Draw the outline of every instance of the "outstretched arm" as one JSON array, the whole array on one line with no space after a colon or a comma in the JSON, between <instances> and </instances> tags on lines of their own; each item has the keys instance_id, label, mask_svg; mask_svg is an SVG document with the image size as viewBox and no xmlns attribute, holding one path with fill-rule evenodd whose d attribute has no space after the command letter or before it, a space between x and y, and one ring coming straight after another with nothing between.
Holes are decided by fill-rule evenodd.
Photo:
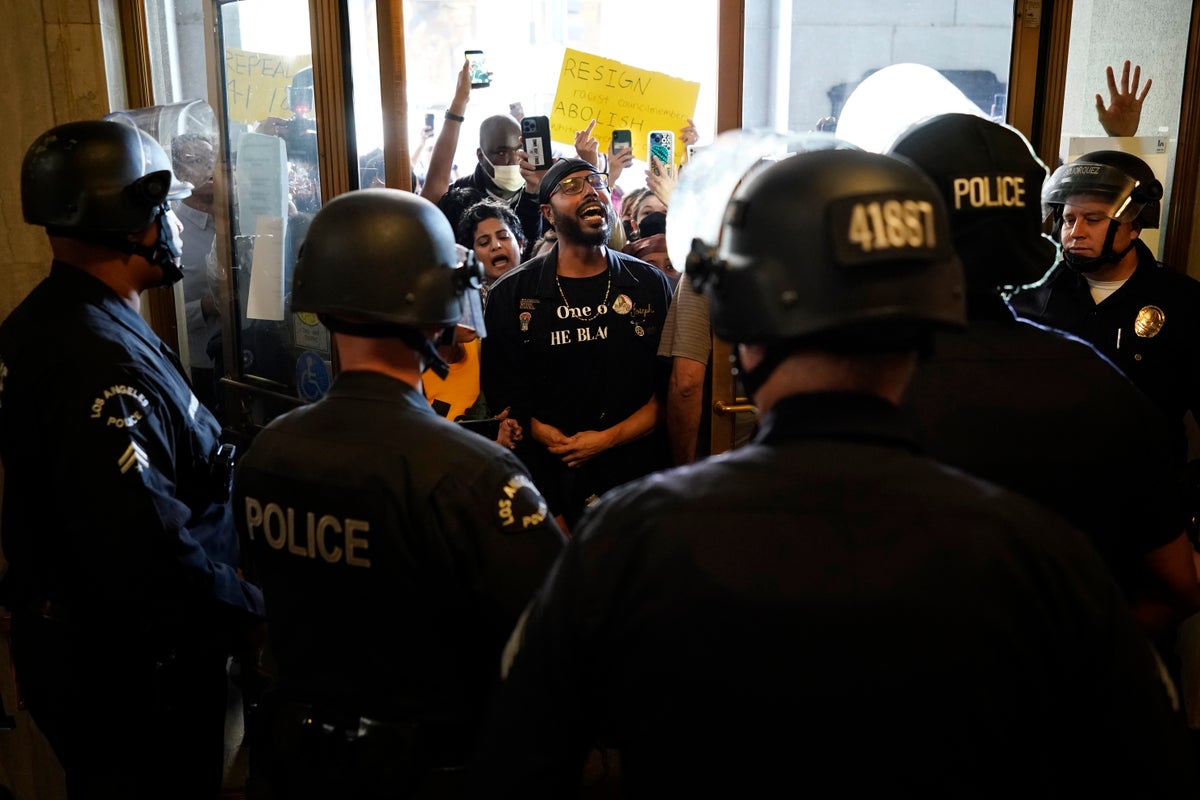
<instances>
[{"instance_id":1,"label":"outstretched arm","mask_svg":"<svg viewBox=\"0 0 1200 800\"><path fill-rule=\"evenodd\" d=\"M443 126L434 145L424 186L420 194L424 198L436 203L449 189L454 154L458 144L462 122L448 117L444 121ZM465 60L458 76L454 98L446 113L460 117L464 116L471 90L470 63Z\"/></svg>"}]
</instances>

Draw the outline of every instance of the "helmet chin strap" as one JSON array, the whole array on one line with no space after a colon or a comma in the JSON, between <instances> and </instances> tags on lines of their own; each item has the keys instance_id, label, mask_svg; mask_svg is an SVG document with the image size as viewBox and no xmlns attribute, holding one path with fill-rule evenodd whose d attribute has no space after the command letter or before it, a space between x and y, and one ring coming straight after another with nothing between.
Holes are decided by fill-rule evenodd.
<instances>
[{"instance_id":1,"label":"helmet chin strap","mask_svg":"<svg viewBox=\"0 0 1200 800\"><path fill-rule=\"evenodd\" d=\"M334 332L365 338L395 338L420 355L423 363L423 370L431 370L440 378L444 380L449 374L449 366L439 354L435 343L413 327L381 322L356 323L327 314L318 314L321 323ZM454 329L452 325L450 329L452 335Z\"/></svg>"},{"instance_id":2,"label":"helmet chin strap","mask_svg":"<svg viewBox=\"0 0 1200 800\"><path fill-rule=\"evenodd\" d=\"M792 352L792 348L775 345L765 348L764 356L761 362L753 369L748 369L743 363L738 348L734 347L734 357L741 383L748 396L753 397L776 369Z\"/></svg>"},{"instance_id":3,"label":"helmet chin strap","mask_svg":"<svg viewBox=\"0 0 1200 800\"><path fill-rule=\"evenodd\" d=\"M178 263L181 253L170 228L170 222L167 216L170 210L167 204L163 203L156 210L154 220L158 226L158 238L154 245L146 245L133 241L125 234L111 232L48 228L48 233L100 245L126 254L139 256L160 267L163 273L163 278L158 285L165 287L172 286L183 278L183 272Z\"/></svg>"},{"instance_id":4,"label":"helmet chin strap","mask_svg":"<svg viewBox=\"0 0 1200 800\"><path fill-rule=\"evenodd\" d=\"M153 251L149 255L140 253L150 261L160 266L163 272L162 286L172 286L185 276L179 263L182 255L181 249L176 243L176 238L169 219L170 207L165 201L157 208L155 219L158 224L158 238L155 244L149 249Z\"/></svg>"},{"instance_id":5,"label":"helmet chin strap","mask_svg":"<svg viewBox=\"0 0 1200 800\"><path fill-rule=\"evenodd\" d=\"M1116 220L1110 220L1109 226L1101 254L1095 257L1084 257L1076 255L1064 249L1063 254L1064 261L1075 271L1085 274L1093 272L1103 267L1118 263L1132 250L1136 243L1136 239L1120 253L1114 252L1113 245L1119 224Z\"/></svg>"}]
</instances>

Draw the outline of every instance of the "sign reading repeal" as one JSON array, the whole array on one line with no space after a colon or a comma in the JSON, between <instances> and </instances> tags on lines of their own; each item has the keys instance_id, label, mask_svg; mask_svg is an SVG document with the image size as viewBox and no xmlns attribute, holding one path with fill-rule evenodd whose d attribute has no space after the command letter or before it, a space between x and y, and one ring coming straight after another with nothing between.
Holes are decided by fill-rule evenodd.
<instances>
[{"instance_id":1,"label":"sign reading repeal","mask_svg":"<svg viewBox=\"0 0 1200 800\"><path fill-rule=\"evenodd\" d=\"M601 152L608 152L613 129L631 130L634 157L643 161L647 161L647 134L654 130L669 130L676 133L687 124L687 119L693 117L700 87L698 83L628 65L615 60L567 48L565 52L553 107L550 114L551 138L555 141L574 144L576 131L585 129L592 119L598 121L592 133L600 143ZM684 148L677 142L675 150L676 164L680 161Z\"/></svg>"},{"instance_id":2,"label":"sign reading repeal","mask_svg":"<svg viewBox=\"0 0 1200 800\"><path fill-rule=\"evenodd\" d=\"M226 94L230 119L238 123L254 125L272 116L287 119L293 115L288 101L288 91L295 73L312 63L311 55L283 56L226 48L225 53Z\"/></svg>"}]
</instances>

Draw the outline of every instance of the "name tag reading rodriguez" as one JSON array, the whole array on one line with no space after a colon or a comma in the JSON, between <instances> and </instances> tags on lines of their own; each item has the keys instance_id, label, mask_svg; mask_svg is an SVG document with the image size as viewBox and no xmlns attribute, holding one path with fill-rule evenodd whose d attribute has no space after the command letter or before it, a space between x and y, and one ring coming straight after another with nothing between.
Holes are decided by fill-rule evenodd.
<instances>
[{"instance_id":1,"label":"name tag reading rodriguez","mask_svg":"<svg viewBox=\"0 0 1200 800\"><path fill-rule=\"evenodd\" d=\"M933 204L928 200L892 195L870 195L843 199L832 204L830 211L835 253L840 263L851 265L884 261L928 259L934 255L938 237Z\"/></svg>"}]
</instances>

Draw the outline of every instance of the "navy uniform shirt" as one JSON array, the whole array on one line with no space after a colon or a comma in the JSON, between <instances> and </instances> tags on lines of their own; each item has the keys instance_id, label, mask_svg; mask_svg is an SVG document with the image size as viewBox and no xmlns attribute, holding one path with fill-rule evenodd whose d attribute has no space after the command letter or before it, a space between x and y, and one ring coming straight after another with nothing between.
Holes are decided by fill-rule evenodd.
<instances>
[{"instance_id":1,"label":"navy uniform shirt","mask_svg":"<svg viewBox=\"0 0 1200 800\"><path fill-rule=\"evenodd\" d=\"M842 796L977 797L1121 795L1183 796L1188 768L1179 748L1182 730L1116 586L1083 536L1031 502L919 456L895 408L874 397L832 394L788 397L770 411L754 444L692 466L655 475L609 494L585 518L533 604L521 646L487 725L477 778L481 792L493 797L566 797L578 783L580 765L593 740L619 749L626 795L648 797L801 795L835 788Z\"/></svg>"},{"instance_id":2,"label":"navy uniform shirt","mask_svg":"<svg viewBox=\"0 0 1200 800\"><path fill-rule=\"evenodd\" d=\"M1189 409L1200 418L1200 283L1184 274L1159 265L1146 244L1137 241L1138 264L1133 274L1122 286L1098 304L1094 302L1086 278L1061 261L1043 282L1023 289L1011 297L1010 304L1019 317L1067 331L1088 342L1107 357L1173 421L1181 420Z\"/></svg>"},{"instance_id":3,"label":"navy uniform shirt","mask_svg":"<svg viewBox=\"0 0 1200 800\"><path fill-rule=\"evenodd\" d=\"M920 364L904 402L915 423L920 442L933 457L1031 498L1060 513L1089 536L1123 586L1128 586L1147 553L1180 537L1187 522L1173 455L1173 428L1164 414L1102 355L1076 337L1014 318L997 295L973 298L967 331L938 334L932 355Z\"/></svg>"},{"instance_id":4,"label":"navy uniform shirt","mask_svg":"<svg viewBox=\"0 0 1200 800\"><path fill-rule=\"evenodd\" d=\"M568 437L582 431L602 431L624 420L650 401L664 387L667 362L658 358L657 349L670 301L670 283L657 268L608 248L609 272L583 279L557 277L558 248L502 276L490 289L486 314L488 334L481 349L481 377L483 392L493 410L507 408L528 432L530 416L559 429ZM587 497L669 465L664 433L658 429L650 435L605 451L576 469L570 470L528 434L517 450L555 510L573 522Z\"/></svg>"},{"instance_id":5,"label":"navy uniform shirt","mask_svg":"<svg viewBox=\"0 0 1200 800\"><path fill-rule=\"evenodd\" d=\"M513 625L563 544L563 537L519 461L505 449L436 415L419 391L398 380L373 372L342 372L322 399L278 418L259 433L237 468L234 502L239 529L250 545L254 570L263 585L281 689L287 697L356 716L395 721L434 722L471 729L498 674L499 653Z\"/></svg>"},{"instance_id":6,"label":"navy uniform shirt","mask_svg":"<svg viewBox=\"0 0 1200 800\"><path fill-rule=\"evenodd\" d=\"M49 274L0 327L0 451L5 469L2 541L10 567L6 579L15 609L49 601L63 608L73 621L94 624L118 636L124 631L161 631L226 611L262 613L261 593L237 576L238 544L228 502L228 472L213 467L221 428L194 396L175 357L128 304L101 281L58 261Z\"/></svg>"}]
</instances>

